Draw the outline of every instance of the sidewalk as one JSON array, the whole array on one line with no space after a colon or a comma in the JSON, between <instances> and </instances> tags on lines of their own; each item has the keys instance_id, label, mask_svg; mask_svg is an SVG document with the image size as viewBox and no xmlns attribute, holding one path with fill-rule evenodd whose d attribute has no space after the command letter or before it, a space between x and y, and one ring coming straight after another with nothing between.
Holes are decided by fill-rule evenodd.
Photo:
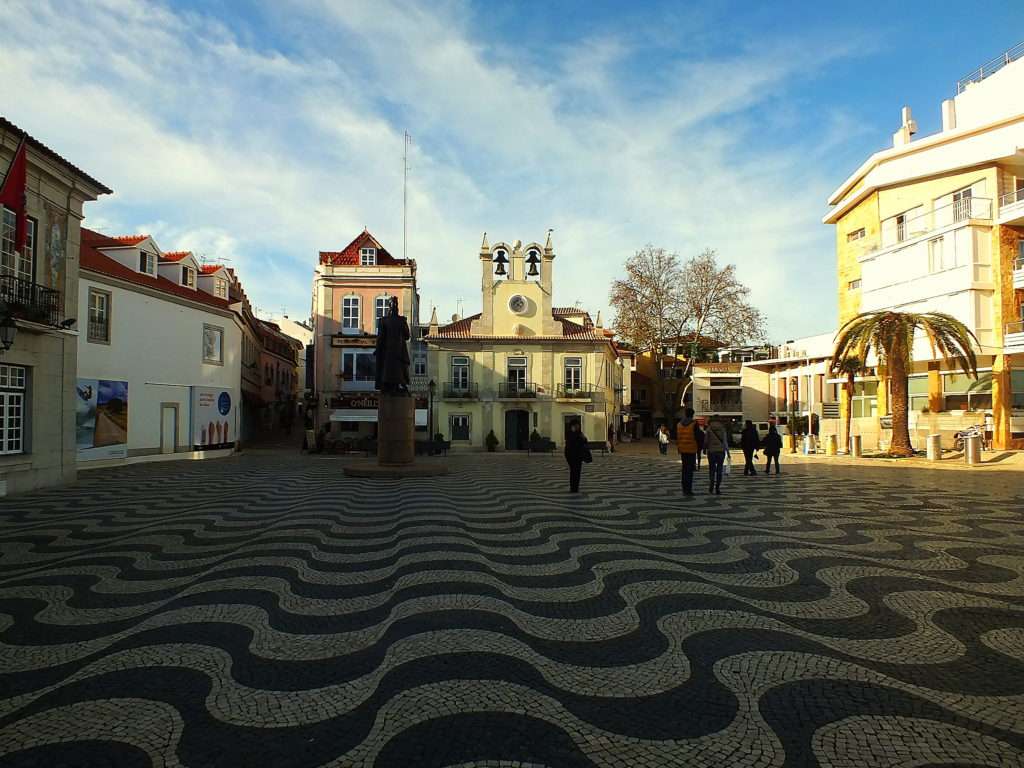
<instances>
[{"instance_id":1,"label":"sidewalk","mask_svg":"<svg viewBox=\"0 0 1024 768\"><path fill-rule=\"evenodd\" d=\"M890 467L910 467L922 469L934 469L972 471L1024 471L1024 451L983 451L982 456L982 463L977 465L966 465L962 452L945 452L943 459L937 462L930 461L923 457L916 457L899 459L862 457L855 458L844 455L828 456L821 454L806 455L802 453L790 453L784 448L780 458L782 462L818 463L849 466ZM652 437L637 441L616 444L616 453L635 456L659 456L657 442ZM742 453L735 447L732 451L734 463L738 454L742 465ZM669 455L676 457L675 446L673 442L669 447Z\"/></svg>"}]
</instances>

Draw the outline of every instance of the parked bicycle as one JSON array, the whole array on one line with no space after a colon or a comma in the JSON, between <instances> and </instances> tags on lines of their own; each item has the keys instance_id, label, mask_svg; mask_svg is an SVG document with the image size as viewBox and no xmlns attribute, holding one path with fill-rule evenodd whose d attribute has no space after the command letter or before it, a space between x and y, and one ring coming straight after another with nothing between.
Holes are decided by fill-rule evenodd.
<instances>
[{"instance_id":1,"label":"parked bicycle","mask_svg":"<svg viewBox=\"0 0 1024 768\"><path fill-rule=\"evenodd\" d=\"M980 424L976 424L954 434L954 448L958 451L964 451L967 439L977 437L981 439L981 446L983 450L989 450L990 446L987 441L984 426Z\"/></svg>"}]
</instances>

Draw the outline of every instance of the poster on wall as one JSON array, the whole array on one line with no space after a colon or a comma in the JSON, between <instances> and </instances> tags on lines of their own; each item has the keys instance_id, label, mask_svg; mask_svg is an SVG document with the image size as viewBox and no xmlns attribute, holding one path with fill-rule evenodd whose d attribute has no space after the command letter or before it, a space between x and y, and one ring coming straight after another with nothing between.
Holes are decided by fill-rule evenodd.
<instances>
[{"instance_id":1,"label":"poster on wall","mask_svg":"<svg viewBox=\"0 0 1024 768\"><path fill-rule=\"evenodd\" d=\"M223 388L205 387L192 387L192 442L195 450L205 450L232 447L236 439L235 434L236 406L232 390Z\"/></svg>"},{"instance_id":2,"label":"poster on wall","mask_svg":"<svg viewBox=\"0 0 1024 768\"><path fill-rule=\"evenodd\" d=\"M78 460L83 461L126 457L128 437L128 382L122 381L91 379L78 379L76 383L76 444Z\"/></svg>"}]
</instances>

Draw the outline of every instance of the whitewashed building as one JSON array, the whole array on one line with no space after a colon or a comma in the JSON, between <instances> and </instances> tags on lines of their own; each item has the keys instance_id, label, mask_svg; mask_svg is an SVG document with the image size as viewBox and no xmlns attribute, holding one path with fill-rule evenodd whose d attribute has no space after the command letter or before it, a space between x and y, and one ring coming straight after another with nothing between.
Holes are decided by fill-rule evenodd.
<instances>
[{"instance_id":1,"label":"whitewashed building","mask_svg":"<svg viewBox=\"0 0 1024 768\"><path fill-rule=\"evenodd\" d=\"M75 385L77 454L80 468L106 463L165 457L209 457L229 454L237 440L240 411L241 327L229 303L230 274L221 269L204 269L190 252L164 253L149 235L110 237L83 228L80 253L79 303L86 314L78 341L78 377Z\"/></svg>"}]
</instances>

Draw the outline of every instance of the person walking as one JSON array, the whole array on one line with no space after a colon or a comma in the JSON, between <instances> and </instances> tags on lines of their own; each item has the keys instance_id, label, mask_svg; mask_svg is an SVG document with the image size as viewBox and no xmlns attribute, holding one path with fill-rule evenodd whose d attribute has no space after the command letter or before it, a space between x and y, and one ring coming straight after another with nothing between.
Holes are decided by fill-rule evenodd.
<instances>
[{"instance_id":1,"label":"person walking","mask_svg":"<svg viewBox=\"0 0 1024 768\"><path fill-rule=\"evenodd\" d=\"M769 474L773 458L775 465L775 475L779 474L779 457L782 447L782 441L781 437L778 433L776 426L772 424L763 442L763 449L766 459L765 474Z\"/></svg>"},{"instance_id":2,"label":"person walking","mask_svg":"<svg viewBox=\"0 0 1024 768\"><path fill-rule=\"evenodd\" d=\"M667 455L667 450L670 440L670 436L666 425L662 424L659 428L657 433L657 437L659 445L659 450L662 455Z\"/></svg>"},{"instance_id":3,"label":"person walking","mask_svg":"<svg viewBox=\"0 0 1024 768\"><path fill-rule=\"evenodd\" d=\"M741 448L743 452L745 461L744 472L744 476L757 474L753 461L755 455L760 443L756 428L751 420L747 420L741 435Z\"/></svg>"},{"instance_id":4,"label":"person walking","mask_svg":"<svg viewBox=\"0 0 1024 768\"><path fill-rule=\"evenodd\" d=\"M695 470L697 457L703 444L703 434L699 426L693 419L694 409L687 407L684 412L684 416L676 426L676 442L682 465L681 475L682 491L684 495L688 497L693 496L693 478Z\"/></svg>"},{"instance_id":5,"label":"person walking","mask_svg":"<svg viewBox=\"0 0 1024 768\"><path fill-rule=\"evenodd\" d=\"M585 435L582 433L579 421L572 421L569 426L569 430L566 436L564 452L569 468L570 493L579 493L579 488L583 463L590 463L592 458Z\"/></svg>"},{"instance_id":6,"label":"person walking","mask_svg":"<svg viewBox=\"0 0 1024 768\"><path fill-rule=\"evenodd\" d=\"M728 434L723 424L717 417L713 417L708 425L705 438L705 451L708 457L710 483L709 492L720 496L725 459L728 452Z\"/></svg>"},{"instance_id":7,"label":"person walking","mask_svg":"<svg viewBox=\"0 0 1024 768\"><path fill-rule=\"evenodd\" d=\"M610 424L607 430L607 438L610 452L615 452L615 440L616 434L614 426Z\"/></svg>"}]
</instances>

